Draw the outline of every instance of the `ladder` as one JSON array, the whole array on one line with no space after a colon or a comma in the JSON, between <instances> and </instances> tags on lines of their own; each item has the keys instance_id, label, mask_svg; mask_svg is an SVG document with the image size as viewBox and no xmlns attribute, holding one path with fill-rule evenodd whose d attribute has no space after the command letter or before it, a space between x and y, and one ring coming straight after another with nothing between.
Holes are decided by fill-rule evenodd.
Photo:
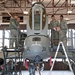
<instances>
[{"instance_id":1,"label":"ladder","mask_svg":"<svg viewBox=\"0 0 75 75\"><path fill-rule=\"evenodd\" d=\"M70 69L73 74L74 75L73 70L70 63L68 56L65 49L64 45L62 41L60 41L57 47L56 54L55 52L54 60L52 66L50 70L50 75L51 75L51 73L53 69L56 58L60 47L61 44L62 46L62 48L64 52L66 58Z\"/></svg>"}]
</instances>

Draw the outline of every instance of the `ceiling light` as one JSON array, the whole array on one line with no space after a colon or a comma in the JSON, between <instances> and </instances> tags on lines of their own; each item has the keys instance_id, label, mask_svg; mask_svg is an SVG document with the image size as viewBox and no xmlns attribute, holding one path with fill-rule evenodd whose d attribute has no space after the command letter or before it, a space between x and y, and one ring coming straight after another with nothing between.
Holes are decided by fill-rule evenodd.
<instances>
[{"instance_id":1,"label":"ceiling light","mask_svg":"<svg viewBox=\"0 0 75 75\"><path fill-rule=\"evenodd\" d=\"M69 13L69 14L73 12L70 10L69 9L67 13Z\"/></svg>"},{"instance_id":2,"label":"ceiling light","mask_svg":"<svg viewBox=\"0 0 75 75\"><path fill-rule=\"evenodd\" d=\"M71 0L71 4L75 4L75 0Z\"/></svg>"},{"instance_id":3,"label":"ceiling light","mask_svg":"<svg viewBox=\"0 0 75 75\"><path fill-rule=\"evenodd\" d=\"M36 3L38 1L32 1L32 4Z\"/></svg>"},{"instance_id":4,"label":"ceiling light","mask_svg":"<svg viewBox=\"0 0 75 75\"><path fill-rule=\"evenodd\" d=\"M66 20L71 20L68 18L63 18Z\"/></svg>"},{"instance_id":5,"label":"ceiling light","mask_svg":"<svg viewBox=\"0 0 75 75\"><path fill-rule=\"evenodd\" d=\"M22 13L27 14L28 14L28 10L27 12L26 10Z\"/></svg>"}]
</instances>

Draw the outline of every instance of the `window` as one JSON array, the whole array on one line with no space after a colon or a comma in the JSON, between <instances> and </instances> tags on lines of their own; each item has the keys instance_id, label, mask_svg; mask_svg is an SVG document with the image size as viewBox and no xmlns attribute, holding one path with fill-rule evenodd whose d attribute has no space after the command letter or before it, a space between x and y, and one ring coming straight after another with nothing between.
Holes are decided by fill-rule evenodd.
<instances>
[{"instance_id":1,"label":"window","mask_svg":"<svg viewBox=\"0 0 75 75\"><path fill-rule=\"evenodd\" d=\"M40 16L39 12L36 12L34 15L34 30L40 30Z\"/></svg>"},{"instance_id":2,"label":"window","mask_svg":"<svg viewBox=\"0 0 75 75\"><path fill-rule=\"evenodd\" d=\"M34 41L41 41L41 38L37 37L35 37L31 40Z\"/></svg>"}]
</instances>

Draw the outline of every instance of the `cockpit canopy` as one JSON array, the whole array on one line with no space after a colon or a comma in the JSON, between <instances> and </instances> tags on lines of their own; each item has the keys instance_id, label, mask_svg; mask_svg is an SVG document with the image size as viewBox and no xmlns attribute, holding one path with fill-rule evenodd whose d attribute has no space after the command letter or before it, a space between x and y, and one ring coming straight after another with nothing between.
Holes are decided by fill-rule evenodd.
<instances>
[{"instance_id":1,"label":"cockpit canopy","mask_svg":"<svg viewBox=\"0 0 75 75\"><path fill-rule=\"evenodd\" d=\"M29 23L31 30L32 28L33 23L34 25L34 30L40 30L41 27L43 31L44 28L46 23L46 13L45 8L43 4L38 2L39 3L35 3L33 4L31 10L30 8L29 17ZM34 9L33 10L33 8L34 8ZM41 25L43 26L40 26Z\"/></svg>"}]
</instances>

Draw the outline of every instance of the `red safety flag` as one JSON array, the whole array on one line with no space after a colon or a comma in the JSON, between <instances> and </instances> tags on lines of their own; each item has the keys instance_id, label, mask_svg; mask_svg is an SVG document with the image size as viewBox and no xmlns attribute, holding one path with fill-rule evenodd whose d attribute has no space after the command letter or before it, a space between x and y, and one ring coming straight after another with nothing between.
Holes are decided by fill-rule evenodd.
<instances>
[{"instance_id":1,"label":"red safety flag","mask_svg":"<svg viewBox=\"0 0 75 75\"><path fill-rule=\"evenodd\" d=\"M50 55L50 67L52 67L52 57Z\"/></svg>"},{"instance_id":2,"label":"red safety flag","mask_svg":"<svg viewBox=\"0 0 75 75\"><path fill-rule=\"evenodd\" d=\"M28 68L28 59L25 60L25 66L27 70Z\"/></svg>"}]
</instances>

